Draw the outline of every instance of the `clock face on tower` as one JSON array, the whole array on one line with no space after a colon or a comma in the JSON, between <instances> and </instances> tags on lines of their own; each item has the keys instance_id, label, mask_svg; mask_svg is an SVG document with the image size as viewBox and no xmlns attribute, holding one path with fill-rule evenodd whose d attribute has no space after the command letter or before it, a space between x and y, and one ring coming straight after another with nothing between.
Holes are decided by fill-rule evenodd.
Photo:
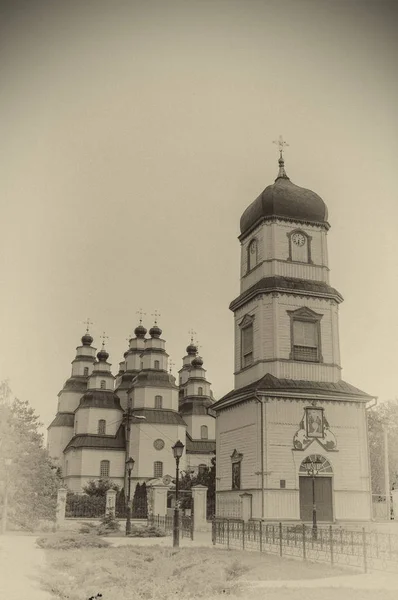
<instances>
[{"instance_id":1,"label":"clock face on tower","mask_svg":"<svg viewBox=\"0 0 398 600\"><path fill-rule=\"evenodd\" d=\"M303 234L299 233L294 233L292 236L292 240L295 245L299 246L303 246L305 243L305 237Z\"/></svg>"}]
</instances>

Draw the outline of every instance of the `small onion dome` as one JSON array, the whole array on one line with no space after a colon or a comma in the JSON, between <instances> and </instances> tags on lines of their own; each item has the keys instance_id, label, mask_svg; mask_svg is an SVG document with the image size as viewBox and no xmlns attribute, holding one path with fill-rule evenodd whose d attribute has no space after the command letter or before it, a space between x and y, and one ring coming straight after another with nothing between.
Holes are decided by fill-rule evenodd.
<instances>
[{"instance_id":1,"label":"small onion dome","mask_svg":"<svg viewBox=\"0 0 398 600\"><path fill-rule=\"evenodd\" d=\"M86 333L81 339L82 344L85 346L89 346L91 345L93 341L93 337L88 333Z\"/></svg>"},{"instance_id":2,"label":"small onion dome","mask_svg":"<svg viewBox=\"0 0 398 600\"><path fill-rule=\"evenodd\" d=\"M147 332L147 330L144 326L140 324L139 327L138 325L134 331L134 332L137 338L144 338Z\"/></svg>"},{"instance_id":3,"label":"small onion dome","mask_svg":"<svg viewBox=\"0 0 398 600\"><path fill-rule=\"evenodd\" d=\"M162 330L156 325L154 325L149 331L150 336L153 338L159 338L162 333Z\"/></svg>"},{"instance_id":4,"label":"small onion dome","mask_svg":"<svg viewBox=\"0 0 398 600\"><path fill-rule=\"evenodd\" d=\"M104 362L108 360L109 355L106 351L105 349L102 349L97 353L97 357L100 362Z\"/></svg>"},{"instance_id":5,"label":"small onion dome","mask_svg":"<svg viewBox=\"0 0 398 600\"><path fill-rule=\"evenodd\" d=\"M197 357L193 359L191 363L194 368L198 368L202 367L203 363L203 361L201 357L197 356Z\"/></svg>"},{"instance_id":6,"label":"small onion dome","mask_svg":"<svg viewBox=\"0 0 398 600\"><path fill-rule=\"evenodd\" d=\"M192 343L187 346L186 351L188 355L196 355L197 349L197 347Z\"/></svg>"}]
</instances>

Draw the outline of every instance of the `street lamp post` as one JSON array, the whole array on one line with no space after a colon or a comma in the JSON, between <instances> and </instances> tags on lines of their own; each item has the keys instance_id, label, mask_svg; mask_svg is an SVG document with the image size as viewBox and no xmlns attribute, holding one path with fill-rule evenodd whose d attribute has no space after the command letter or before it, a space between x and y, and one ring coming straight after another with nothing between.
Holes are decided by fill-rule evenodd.
<instances>
[{"instance_id":1,"label":"street lamp post","mask_svg":"<svg viewBox=\"0 0 398 600\"><path fill-rule=\"evenodd\" d=\"M135 462L131 456L125 463L128 474L128 485L127 500L126 523L126 535L131 534L131 475Z\"/></svg>"},{"instance_id":2,"label":"street lamp post","mask_svg":"<svg viewBox=\"0 0 398 600\"><path fill-rule=\"evenodd\" d=\"M1 531L4 535L6 533L7 523L8 504L9 472L9 468L13 460L9 458L4 458L5 468L5 473L4 492L3 501L2 520L2 524Z\"/></svg>"},{"instance_id":3,"label":"street lamp post","mask_svg":"<svg viewBox=\"0 0 398 600\"><path fill-rule=\"evenodd\" d=\"M315 493L315 478L318 474L321 466L322 466L322 462L318 456L316 456L314 462L309 456L303 463L303 464L307 471L308 476L312 478L312 519L313 523L312 530L313 539L317 539L317 513Z\"/></svg>"},{"instance_id":4,"label":"street lamp post","mask_svg":"<svg viewBox=\"0 0 398 600\"><path fill-rule=\"evenodd\" d=\"M179 547L179 501L178 497L179 491L179 462L184 450L184 446L179 439L172 448L174 457L176 461L176 485L175 508L174 512L173 535L173 547Z\"/></svg>"}]
</instances>

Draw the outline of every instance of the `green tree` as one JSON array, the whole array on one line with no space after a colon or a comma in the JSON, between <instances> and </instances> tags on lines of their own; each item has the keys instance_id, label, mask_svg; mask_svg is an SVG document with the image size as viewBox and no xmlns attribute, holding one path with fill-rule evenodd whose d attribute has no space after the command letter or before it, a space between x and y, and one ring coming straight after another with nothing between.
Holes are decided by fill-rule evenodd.
<instances>
[{"instance_id":1,"label":"green tree","mask_svg":"<svg viewBox=\"0 0 398 600\"><path fill-rule=\"evenodd\" d=\"M368 434L372 484L372 490L373 494L385 494L384 439L384 427L387 427L389 459L389 468L390 484L398 486L398 400L378 404L368 411Z\"/></svg>"},{"instance_id":2,"label":"green tree","mask_svg":"<svg viewBox=\"0 0 398 600\"><path fill-rule=\"evenodd\" d=\"M8 492L9 503L8 514L8 521L15 526L32 531L40 520L55 520L57 491L61 483L59 470L52 463L44 446L43 436L40 432L41 423L34 410L27 401L21 401L14 397L7 381L3 381L0 386L0 479L3 483L2 506L4 502L4 484L7 475L9 481ZM5 466L7 461L11 461L10 466Z\"/></svg>"},{"instance_id":3,"label":"green tree","mask_svg":"<svg viewBox=\"0 0 398 600\"><path fill-rule=\"evenodd\" d=\"M109 479L105 478L101 478L97 480L90 480L82 489L83 492L89 496L101 497L105 497L108 490L112 489L118 492L120 491L119 486Z\"/></svg>"}]
</instances>

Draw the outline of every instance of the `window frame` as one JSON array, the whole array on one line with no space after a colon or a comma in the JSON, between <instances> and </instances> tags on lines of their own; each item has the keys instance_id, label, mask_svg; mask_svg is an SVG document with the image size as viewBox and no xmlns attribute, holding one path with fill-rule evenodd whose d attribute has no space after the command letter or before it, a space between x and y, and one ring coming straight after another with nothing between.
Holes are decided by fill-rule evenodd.
<instances>
[{"instance_id":1,"label":"window frame","mask_svg":"<svg viewBox=\"0 0 398 600\"><path fill-rule=\"evenodd\" d=\"M104 419L100 419L98 420L97 429L97 434L100 435L106 435L106 420Z\"/></svg>"},{"instance_id":2,"label":"window frame","mask_svg":"<svg viewBox=\"0 0 398 600\"><path fill-rule=\"evenodd\" d=\"M243 454L239 453L235 448L231 456L231 490L238 490L242 489L242 470L241 466L243 458Z\"/></svg>"},{"instance_id":3,"label":"window frame","mask_svg":"<svg viewBox=\"0 0 398 600\"><path fill-rule=\"evenodd\" d=\"M161 461L154 461L153 466L153 470L154 478L162 478L163 476L163 462ZM157 472L157 467L158 469L160 464L160 476Z\"/></svg>"},{"instance_id":4,"label":"window frame","mask_svg":"<svg viewBox=\"0 0 398 600\"><path fill-rule=\"evenodd\" d=\"M110 477L110 460L106 460L106 459L100 461L100 478L106 478ZM104 474L103 471L104 470L103 467L107 467L107 474Z\"/></svg>"},{"instance_id":5,"label":"window frame","mask_svg":"<svg viewBox=\"0 0 398 600\"><path fill-rule=\"evenodd\" d=\"M200 428L201 436L201 440L207 440L209 439L208 434L208 426L206 425L201 425L201 430ZM205 432L205 437L204 435Z\"/></svg>"},{"instance_id":6,"label":"window frame","mask_svg":"<svg viewBox=\"0 0 398 600\"><path fill-rule=\"evenodd\" d=\"M203 396L203 386L198 386L198 394L199 396Z\"/></svg>"},{"instance_id":7,"label":"window frame","mask_svg":"<svg viewBox=\"0 0 398 600\"><path fill-rule=\"evenodd\" d=\"M290 231L286 234L288 238L288 243L289 247L288 249L289 253L287 261L291 262L297 262L303 264L313 264L311 249L312 236L311 236L306 232L299 228ZM299 233L306 238L307 250L307 260L301 261L293 260L292 236L297 233Z\"/></svg>"},{"instance_id":8,"label":"window frame","mask_svg":"<svg viewBox=\"0 0 398 600\"><path fill-rule=\"evenodd\" d=\"M157 409L162 409L163 407L163 397L160 395L156 395L155 397L155 401L154 408Z\"/></svg>"},{"instance_id":9,"label":"window frame","mask_svg":"<svg viewBox=\"0 0 398 600\"><path fill-rule=\"evenodd\" d=\"M100 388L101 390L106 389L106 380L101 380L100 383Z\"/></svg>"},{"instance_id":10,"label":"window frame","mask_svg":"<svg viewBox=\"0 0 398 600\"><path fill-rule=\"evenodd\" d=\"M247 274L253 271L258 265L258 241L257 237L253 237L248 244L247 249ZM250 257L251 253L251 249L254 244L255 244L255 264L251 265Z\"/></svg>"},{"instance_id":11,"label":"window frame","mask_svg":"<svg viewBox=\"0 0 398 600\"><path fill-rule=\"evenodd\" d=\"M160 370L160 362L159 360L155 360L154 363L154 369L156 370Z\"/></svg>"},{"instance_id":12,"label":"window frame","mask_svg":"<svg viewBox=\"0 0 398 600\"><path fill-rule=\"evenodd\" d=\"M86 377L90 376L89 375L89 369L88 367L84 367L83 375Z\"/></svg>"},{"instance_id":13,"label":"window frame","mask_svg":"<svg viewBox=\"0 0 398 600\"><path fill-rule=\"evenodd\" d=\"M247 368L253 365L254 361L254 316L250 315L245 315L239 325L240 331L240 349L241 369ZM244 338L245 332L251 328L251 347L250 351L244 352Z\"/></svg>"},{"instance_id":14,"label":"window frame","mask_svg":"<svg viewBox=\"0 0 398 600\"><path fill-rule=\"evenodd\" d=\"M303 307L294 311L287 311L290 318L290 329L291 347L289 359L296 362L315 363L323 362L321 342L321 320L324 315L316 313L307 307ZM299 348L315 348L314 346L305 346L295 344L294 333L294 323L297 322L312 323L315 327L315 334L317 346L316 345L316 358L306 358L304 354L300 354Z\"/></svg>"}]
</instances>

